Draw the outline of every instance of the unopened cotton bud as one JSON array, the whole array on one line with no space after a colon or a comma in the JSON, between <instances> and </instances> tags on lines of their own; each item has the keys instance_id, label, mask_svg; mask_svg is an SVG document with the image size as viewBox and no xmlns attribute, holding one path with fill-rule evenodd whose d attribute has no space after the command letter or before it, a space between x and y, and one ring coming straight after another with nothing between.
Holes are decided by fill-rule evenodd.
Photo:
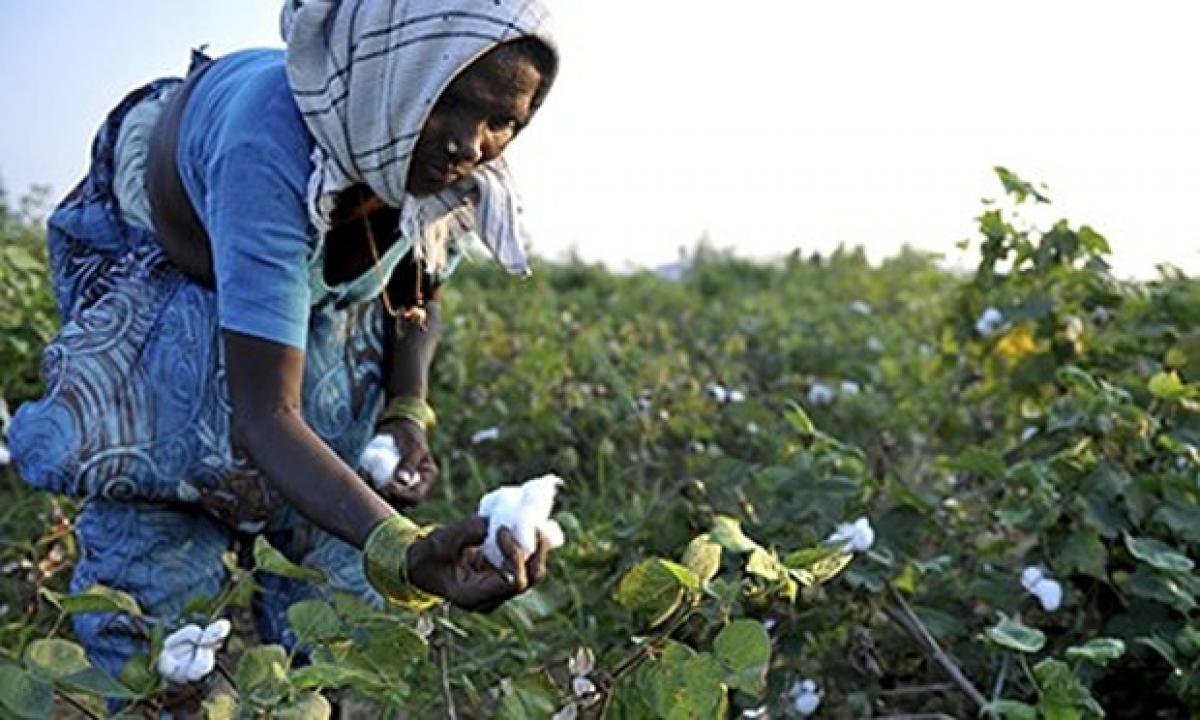
<instances>
[{"instance_id":1,"label":"unopened cotton bud","mask_svg":"<svg viewBox=\"0 0 1200 720\"><path fill-rule=\"evenodd\" d=\"M393 437L389 434L381 434L375 436L366 446L360 459L359 464L371 480L373 486L378 490L385 488L391 483L396 469L402 460L401 455Z\"/></svg>"}]
</instances>

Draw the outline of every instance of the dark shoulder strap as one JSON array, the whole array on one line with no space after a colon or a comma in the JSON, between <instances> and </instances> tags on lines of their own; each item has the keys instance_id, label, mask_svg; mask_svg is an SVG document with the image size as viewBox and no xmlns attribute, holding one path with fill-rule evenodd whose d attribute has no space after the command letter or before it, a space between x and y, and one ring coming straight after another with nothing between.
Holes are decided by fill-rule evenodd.
<instances>
[{"instance_id":1,"label":"dark shoulder strap","mask_svg":"<svg viewBox=\"0 0 1200 720\"><path fill-rule=\"evenodd\" d=\"M147 191L154 230L168 258L184 273L208 287L214 287L210 240L188 197L181 180L177 164L181 118L192 90L212 64L211 60L196 62L194 57L192 68L183 84L167 102L151 136L147 162Z\"/></svg>"}]
</instances>

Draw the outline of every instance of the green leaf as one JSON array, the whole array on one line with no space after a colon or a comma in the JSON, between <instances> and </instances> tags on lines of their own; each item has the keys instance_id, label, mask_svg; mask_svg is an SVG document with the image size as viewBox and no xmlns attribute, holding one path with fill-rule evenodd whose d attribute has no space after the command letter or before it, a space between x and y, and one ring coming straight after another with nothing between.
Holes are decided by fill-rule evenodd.
<instances>
[{"instance_id":1,"label":"green leaf","mask_svg":"<svg viewBox=\"0 0 1200 720\"><path fill-rule=\"evenodd\" d=\"M1066 651L1066 656L1073 660L1083 659L1099 666L1106 666L1109 662L1120 658L1126 652L1126 645L1122 640L1114 638L1095 638L1080 646L1069 647Z\"/></svg>"},{"instance_id":2,"label":"green leaf","mask_svg":"<svg viewBox=\"0 0 1200 720\"><path fill-rule=\"evenodd\" d=\"M1004 617L998 624L987 629L986 633L989 639L1003 647L1025 653L1037 653L1045 646L1046 637L1041 631L1024 625L1018 621L1010 618Z\"/></svg>"},{"instance_id":3,"label":"green leaf","mask_svg":"<svg viewBox=\"0 0 1200 720\"><path fill-rule=\"evenodd\" d=\"M101 697L122 700L131 700L143 698L143 694L134 691L115 680L111 675L96 667L90 667L82 671L60 678L56 684L60 687L71 692L81 692Z\"/></svg>"},{"instance_id":4,"label":"green leaf","mask_svg":"<svg viewBox=\"0 0 1200 720\"><path fill-rule=\"evenodd\" d=\"M979 712L979 717L987 717L993 714L998 715L1004 720L1037 720L1037 711L1035 707L1022 702L1010 700L996 700L982 707Z\"/></svg>"},{"instance_id":5,"label":"green leaf","mask_svg":"<svg viewBox=\"0 0 1200 720\"><path fill-rule=\"evenodd\" d=\"M787 576L787 569L780 561L774 553L760 547L754 549L747 560L745 567L746 572L771 581L778 581Z\"/></svg>"},{"instance_id":6,"label":"green leaf","mask_svg":"<svg viewBox=\"0 0 1200 720\"><path fill-rule=\"evenodd\" d=\"M303 690L316 689L334 689L351 686L369 691L371 688L385 686L383 680L372 673L353 667L329 663L317 662L292 671L290 675L290 680L293 687Z\"/></svg>"},{"instance_id":7,"label":"green leaf","mask_svg":"<svg viewBox=\"0 0 1200 720\"><path fill-rule=\"evenodd\" d=\"M726 671L725 681L729 686L751 695L759 696L765 690L766 676L771 656L770 638L762 623L749 619L739 619L726 626L715 638L713 647L715 655Z\"/></svg>"},{"instance_id":8,"label":"green leaf","mask_svg":"<svg viewBox=\"0 0 1200 720\"><path fill-rule=\"evenodd\" d=\"M682 558L683 565L693 572L701 583L706 583L714 577L720 569L722 550L721 546L713 541L708 534L703 534L694 538L686 548Z\"/></svg>"},{"instance_id":9,"label":"green leaf","mask_svg":"<svg viewBox=\"0 0 1200 720\"><path fill-rule=\"evenodd\" d=\"M123 685L132 689L142 696L153 694L159 688L160 678L152 667L149 655L145 653L139 653L126 662L119 673L119 680Z\"/></svg>"},{"instance_id":10,"label":"green leaf","mask_svg":"<svg viewBox=\"0 0 1200 720\"><path fill-rule=\"evenodd\" d=\"M1105 713L1071 669L1063 662L1052 659L1045 659L1034 667L1034 675L1038 683L1041 699L1040 709L1047 720L1056 719L1081 718L1085 711L1097 717L1103 717Z\"/></svg>"},{"instance_id":11,"label":"green leaf","mask_svg":"<svg viewBox=\"0 0 1200 720\"><path fill-rule=\"evenodd\" d=\"M231 695L222 693L204 702L204 707L206 720L237 720L238 703Z\"/></svg>"},{"instance_id":12,"label":"green leaf","mask_svg":"<svg viewBox=\"0 0 1200 720\"><path fill-rule=\"evenodd\" d=\"M60 639L42 639L33 641L26 649L24 658L27 668L43 676L56 679L81 672L91 667L84 649L76 643Z\"/></svg>"},{"instance_id":13,"label":"green leaf","mask_svg":"<svg viewBox=\"0 0 1200 720\"><path fill-rule=\"evenodd\" d=\"M318 600L306 600L294 604L287 609L288 622L298 638L304 643L313 644L329 640L339 636L342 631L340 618L329 603Z\"/></svg>"},{"instance_id":14,"label":"green leaf","mask_svg":"<svg viewBox=\"0 0 1200 720\"><path fill-rule=\"evenodd\" d=\"M19 718L31 720L43 720L50 717L53 704L53 690L51 684L27 672L23 669L14 665L2 664L0 668L0 705Z\"/></svg>"},{"instance_id":15,"label":"green leaf","mask_svg":"<svg viewBox=\"0 0 1200 720\"><path fill-rule=\"evenodd\" d=\"M304 692L291 701L277 706L270 716L282 720L328 720L332 713L332 708L328 700L318 693L314 692Z\"/></svg>"},{"instance_id":16,"label":"green leaf","mask_svg":"<svg viewBox=\"0 0 1200 720\"><path fill-rule=\"evenodd\" d=\"M653 558L641 562L633 568L621 579L616 591L616 599L624 607L636 613L648 616L651 628L661 624L674 612L682 600L686 586L675 571L669 568L663 559Z\"/></svg>"},{"instance_id":17,"label":"green leaf","mask_svg":"<svg viewBox=\"0 0 1200 720\"><path fill-rule=\"evenodd\" d=\"M807 437L813 435L817 429L805 410L797 403L789 401L787 410L784 416L793 429L802 436Z\"/></svg>"},{"instance_id":18,"label":"green leaf","mask_svg":"<svg viewBox=\"0 0 1200 720\"><path fill-rule=\"evenodd\" d=\"M1190 572L1195 566L1193 561L1173 548L1153 538L1138 538L1125 534L1124 538L1126 546L1134 557L1149 564L1156 569L1168 572Z\"/></svg>"},{"instance_id":19,"label":"green leaf","mask_svg":"<svg viewBox=\"0 0 1200 720\"><path fill-rule=\"evenodd\" d=\"M1164 400L1175 400L1183 397L1186 393L1186 388L1175 371L1158 373L1153 376L1148 383L1148 389L1154 397Z\"/></svg>"},{"instance_id":20,"label":"green leaf","mask_svg":"<svg viewBox=\"0 0 1200 720\"><path fill-rule=\"evenodd\" d=\"M429 648L426 640L408 625L394 620L362 624L353 630L353 652L347 659L348 664L379 674L398 686L405 672L412 664L428 657Z\"/></svg>"},{"instance_id":21,"label":"green leaf","mask_svg":"<svg viewBox=\"0 0 1200 720\"><path fill-rule=\"evenodd\" d=\"M258 535L255 540L253 552L255 565L255 569L284 577L311 582L323 585L327 580L324 573L316 569L298 565L292 562L270 544L263 535Z\"/></svg>"},{"instance_id":22,"label":"green leaf","mask_svg":"<svg viewBox=\"0 0 1200 720\"><path fill-rule=\"evenodd\" d=\"M70 615L100 612L124 612L136 617L142 617L142 611L134 598L127 593L97 584L88 588L82 593L70 595L62 595L43 588L41 592L43 596L59 609L65 615Z\"/></svg>"},{"instance_id":23,"label":"green leaf","mask_svg":"<svg viewBox=\"0 0 1200 720\"><path fill-rule=\"evenodd\" d=\"M727 516L719 516L715 519L713 528L710 533L711 539L725 549L731 552L742 554L750 552L760 547L758 544L745 535L738 520Z\"/></svg>"},{"instance_id":24,"label":"green leaf","mask_svg":"<svg viewBox=\"0 0 1200 720\"><path fill-rule=\"evenodd\" d=\"M1006 465L1002 457L996 453L978 448L969 448L959 455L948 459L944 463L948 470L964 470L979 476L998 480L1004 476Z\"/></svg>"},{"instance_id":25,"label":"green leaf","mask_svg":"<svg viewBox=\"0 0 1200 720\"><path fill-rule=\"evenodd\" d=\"M261 689L267 697L281 693L287 682L288 654L281 645L265 645L248 649L239 660L235 675L238 689L244 695Z\"/></svg>"},{"instance_id":26,"label":"green leaf","mask_svg":"<svg viewBox=\"0 0 1200 720\"><path fill-rule=\"evenodd\" d=\"M556 712L559 694L552 682L542 671L516 679L506 678L501 681L501 697L494 715L497 720L524 720L528 718L548 718Z\"/></svg>"},{"instance_id":27,"label":"green leaf","mask_svg":"<svg viewBox=\"0 0 1200 720\"><path fill-rule=\"evenodd\" d=\"M1192 593L1174 577L1157 573L1142 566L1122 581L1121 586L1125 591L1135 596L1156 601L1173 608L1182 613L1190 613L1197 605Z\"/></svg>"},{"instance_id":28,"label":"green leaf","mask_svg":"<svg viewBox=\"0 0 1200 720\"><path fill-rule=\"evenodd\" d=\"M1064 544L1057 558L1056 566L1067 572L1079 572L1107 582L1107 550L1098 533L1092 528L1083 528L1071 534Z\"/></svg>"}]
</instances>

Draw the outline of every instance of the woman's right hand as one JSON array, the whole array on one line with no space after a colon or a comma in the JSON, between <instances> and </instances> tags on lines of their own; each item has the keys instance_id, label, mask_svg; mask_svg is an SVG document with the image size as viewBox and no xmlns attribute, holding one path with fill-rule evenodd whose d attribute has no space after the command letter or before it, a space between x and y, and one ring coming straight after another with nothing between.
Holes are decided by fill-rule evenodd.
<instances>
[{"instance_id":1,"label":"woman's right hand","mask_svg":"<svg viewBox=\"0 0 1200 720\"><path fill-rule=\"evenodd\" d=\"M488 531L488 520L482 517L473 518L440 528L409 546L407 553L407 576L410 583L423 591L442 597L457 607L471 611L487 613L541 581L545 577L550 545L539 531L536 551L528 557L511 532L502 528L498 534L498 543L505 556L505 566L497 570L483 557L482 546Z\"/></svg>"}]
</instances>

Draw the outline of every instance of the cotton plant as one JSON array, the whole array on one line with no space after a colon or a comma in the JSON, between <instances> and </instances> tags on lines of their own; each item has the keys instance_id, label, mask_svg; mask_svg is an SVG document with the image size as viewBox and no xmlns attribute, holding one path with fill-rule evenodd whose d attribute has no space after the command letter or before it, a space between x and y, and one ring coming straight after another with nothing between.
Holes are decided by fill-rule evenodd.
<instances>
[{"instance_id":1,"label":"cotton plant","mask_svg":"<svg viewBox=\"0 0 1200 720\"><path fill-rule=\"evenodd\" d=\"M196 624L185 625L166 637L157 664L158 671L161 676L172 683L181 684L200 681L206 677L214 670L216 663L216 653L230 633L231 625L227 619L221 619L203 628Z\"/></svg>"},{"instance_id":2,"label":"cotton plant","mask_svg":"<svg viewBox=\"0 0 1200 720\"><path fill-rule=\"evenodd\" d=\"M1036 597L1045 612L1055 612L1060 608L1063 597L1063 590L1061 584L1046 574L1040 567L1032 566L1025 568L1021 574L1020 581L1025 590Z\"/></svg>"},{"instance_id":3,"label":"cotton plant","mask_svg":"<svg viewBox=\"0 0 1200 720\"><path fill-rule=\"evenodd\" d=\"M821 693L817 684L814 680L806 678L793 684L786 695L791 702L793 710L802 717L808 717L815 713L821 704Z\"/></svg>"},{"instance_id":4,"label":"cotton plant","mask_svg":"<svg viewBox=\"0 0 1200 720\"><path fill-rule=\"evenodd\" d=\"M537 550L537 535L539 531L543 534L551 549L557 549L565 543L564 533L560 525L550 517L558 487L564 482L558 476L550 474L530 480L519 486L503 486L490 492L479 501L478 514L488 519L488 532L483 551L486 559L496 568L502 568L505 558L497 540L500 528L507 528L513 535L516 541L527 554L531 554Z\"/></svg>"}]
</instances>

